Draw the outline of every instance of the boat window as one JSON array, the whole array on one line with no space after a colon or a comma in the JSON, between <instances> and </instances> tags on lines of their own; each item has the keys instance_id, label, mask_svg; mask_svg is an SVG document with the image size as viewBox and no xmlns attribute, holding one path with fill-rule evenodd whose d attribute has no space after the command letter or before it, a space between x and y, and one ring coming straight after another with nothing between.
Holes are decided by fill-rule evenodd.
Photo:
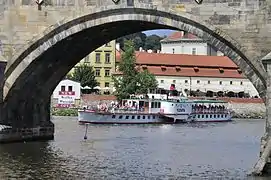
<instances>
[{"instance_id":1,"label":"boat window","mask_svg":"<svg viewBox=\"0 0 271 180\"><path fill-rule=\"evenodd\" d=\"M155 119L155 116L153 114L153 119Z\"/></svg>"},{"instance_id":2,"label":"boat window","mask_svg":"<svg viewBox=\"0 0 271 180\"><path fill-rule=\"evenodd\" d=\"M200 118L200 115L198 115L198 118Z\"/></svg>"},{"instance_id":3,"label":"boat window","mask_svg":"<svg viewBox=\"0 0 271 180\"><path fill-rule=\"evenodd\" d=\"M158 108L162 107L161 106L161 102L158 102Z\"/></svg>"},{"instance_id":4,"label":"boat window","mask_svg":"<svg viewBox=\"0 0 271 180\"><path fill-rule=\"evenodd\" d=\"M132 119L135 119L135 116L133 114Z\"/></svg>"},{"instance_id":5,"label":"boat window","mask_svg":"<svg viewBox=\"0 0 271 180\"><path fill-rule=\"evenodd\" d=\"M148 119L150 119L150 116L148 116Z\"/></svg>"},{"instance_id":6,"label":"boat window","mask_svg":"<svg viewBox=\"0 0 271 180\"><path fill-rule=\"evenodd\" d=\"M121 116L120 114L119 119L122 119L122 115Z\"/></svg>"},{"instance_id":7,"label":"boat window","mask_svg":"<svg viewBox=\"0 0 271 180\"><path fill-rule=\"evenodd\" d=\"M202 118L204 118L204 115L202 115Z\"/></svg>"},{"instance_id":8,"label":"boat window","mask_svg":"<svg viewBox=\"0 0 271 180\"><path fill-rule=\"evenodd\" d=\"M214 118L216 118L216 115L214 115Z\"/></svg>"},{"instance_id":9,"label":"boat window","mask_svg":"<svg viewBox=\"0 0 271 180\"><path fill-rule=\"evenodd\" d=\"M220 115L217 115L218 118L220 118Z\"/></svg>"},{"instance_id":10,"label":"boat window","mask_svg":"<svg viewBox=\"0 0 271 180\"><path fill-rule=\"evenodd\" d=\"M126 119L129 119L129 116L126 116Z\"/></svg>"},{"instance_id":11,"label":"boat window","mask_svg":"<svg viewBox=\"0 0 271 180\"><path fill-rule=\"evenodd\" d=\"M151 102L151 108L154 108L154 102Z\"/></svg>"},{"instance_id":12,"label":"boat window","mask_svg":"<svg viewBox=\"0 0 271 180\"><path fill-rule=\"evenodd\" d=\"M117 116L113 115L112 114L112 118L115 118Z\"/></svg>"},{"instance_id":13,"label":"boat window","mask_svg":"<svg viewBox=\"0 0 271 180\"><path fill-rule=\"evenodd\" d=\"M171 105L174 106L174 104Z\"/></svg>"},{"instance_id":14,"label":"boat window","mask_svg":"<svg viewBox=\"0 0 271 180\"><path fill-rule=\"evenodd\" d=\"M212 115L210 115L210 118L212 118Z\"/></svg>"},{"instance_id":15,"label":"boat window","mask_svg":"<svg viewBox=\"0 0 271 180\"><path fill-rule=\"evenodd\" d=\"M145 116L143 116L143 119L145 119Z\"/></svg>"},{"instance_id":16,"label":"boat window","mask_svg":"<svg viewBox=\"0 0 271 180\"><path fill-rule=\"evenodd\" d=\"M206 115L206 118L208 118L208 115Z\"/></svg>"},{"instance_id":17,"label":"boat window","mask_svg":"<svg viewBox=\"0 0 271 180\"><path fill-rule=\"evenodd\" d=\"M140 119L140 116L137 116L137 119Z\"/></svg>"}]
</instances>

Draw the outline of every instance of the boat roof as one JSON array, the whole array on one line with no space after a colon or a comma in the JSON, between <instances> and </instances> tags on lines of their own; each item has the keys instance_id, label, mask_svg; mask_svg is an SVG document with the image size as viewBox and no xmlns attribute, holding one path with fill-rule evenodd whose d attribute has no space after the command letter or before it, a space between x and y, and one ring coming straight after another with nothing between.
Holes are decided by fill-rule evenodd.
<instances>
[{"instance_id":1,"label":"boat roof","mask_svg":"<svg viewBox=\"0 0 271 180\"><path fill-rule=\"evenodd\" d=\"M156 101L177 102L175 101L179 100L179 103L227 103L226 101L215 99L189 99L185 98L175 99L151 99L141 98L143 99L137 98L134 98L130 99L122 99L125 100L130 100L145 101Z\"/></svg>"},{"instance_id":2,"label":"boat roof","mask_svg":"<svg viewBox=\"0 0 271 180\"><path fill-rule=\"evenodd\" d=\"M213 99L205 99L201 100L191 100L195 103L228 103L226 101Z\"/></svg>"}]
</instances>

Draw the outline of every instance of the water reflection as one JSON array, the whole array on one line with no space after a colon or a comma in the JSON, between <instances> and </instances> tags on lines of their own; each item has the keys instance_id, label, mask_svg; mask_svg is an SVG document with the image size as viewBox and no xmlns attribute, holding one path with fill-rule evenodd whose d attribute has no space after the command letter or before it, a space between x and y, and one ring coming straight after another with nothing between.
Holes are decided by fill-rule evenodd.
<instances>
[{"instance_id":1,"label":"water reflection","mask_svg":"<svg viewBox=\"0 0 271 180\"><path fill-rule=\"evenodd\" d=\"M54 120L56 127L56 136L54 141L46 142L21 143L0 145L0 179L111 179L210 179L256 179L251 177L246 176L250 169L254 164L258 156L259 148L259 141L264 129L264 121L239 121L231 123L197 124L173 125L125 125L121 126L97 125L89 126L87 140L83 139L85 127L77 124L76 119L70 118L56 118ZM262 180L265 178L255 178L258 180Z\"/></svg>"}]
</instances>

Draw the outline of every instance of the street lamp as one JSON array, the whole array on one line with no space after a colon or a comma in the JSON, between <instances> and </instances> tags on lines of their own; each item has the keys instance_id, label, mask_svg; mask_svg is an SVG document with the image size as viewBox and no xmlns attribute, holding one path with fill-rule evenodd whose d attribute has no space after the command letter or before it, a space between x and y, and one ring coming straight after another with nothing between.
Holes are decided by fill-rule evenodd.
<instances>
[{"instance_id":1,"label":"street lamp","mask_svg":"<svg viewBox=\"0 0 271 180\"><path fill-rule=\"evenodd\" d=\"M203 0L196 0L194 1L198 4L202 4Z\"/></svg>"}]
</instances>

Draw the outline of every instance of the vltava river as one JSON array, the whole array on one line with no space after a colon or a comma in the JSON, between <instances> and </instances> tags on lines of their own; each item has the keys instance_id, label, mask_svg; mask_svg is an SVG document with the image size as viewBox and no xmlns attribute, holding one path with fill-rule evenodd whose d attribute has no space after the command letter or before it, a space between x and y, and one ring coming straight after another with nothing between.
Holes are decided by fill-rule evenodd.
<instances>
[{"instance_id":1,"label":"vltava river","mask_svg":"<svg viewBox=\"0 0 271 180\"><path fill-rule=\"evenodd\" d=\"M235 121L231 123L176 125L94 125L90 125L88 129L88 140L83 140L85 126L78 125L75 118L53 118L56 128L55 140L48 142L37 142L0 145L0 179L48 179L52 180L59 179L88 179L99 180L106 179L110 180L119 179L156 179L249 179L254 179L246 176L250 171L256 161L259 154L260 142L260 138L264 131L264 120ZM255 178L258 180L269 179L267 178Z\"/></svg>"}]
</instances>

